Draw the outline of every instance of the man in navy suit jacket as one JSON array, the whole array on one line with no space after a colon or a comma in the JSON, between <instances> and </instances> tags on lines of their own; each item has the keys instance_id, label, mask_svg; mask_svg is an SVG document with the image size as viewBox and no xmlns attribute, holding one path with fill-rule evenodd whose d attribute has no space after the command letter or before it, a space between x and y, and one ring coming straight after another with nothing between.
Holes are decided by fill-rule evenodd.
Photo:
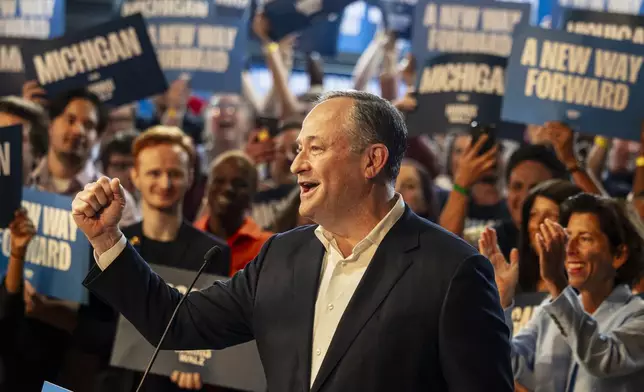
<instances>
[{"instance_id":1,"label":"man in navy suit jacket","mask_svg":"<svg viewBox=\"0 0 644 392\"><path fill-rule=\"evenodd\" d=\"M291 168L297 176L301 191L300 214L318 223L271 237L254 261L227 282L218 282L204 291L190 293L163 345L164 349L220 349L256 339L270 391L414 391L513 392L509 339L491 266L485 258L459 238L412 213L393 187L406 146L406 130L402 116L389 102L370 94L359 92L338 92L325 95L306 119L298 139L299 152ZM124 204L119 180L101 179L78 194L72 205L76 222L95 248L97 265L86 278L86 286L122 313L153 344L157 344L181 295L162 281L127 242L117 227Z\"/></svg>"}]
</instances>

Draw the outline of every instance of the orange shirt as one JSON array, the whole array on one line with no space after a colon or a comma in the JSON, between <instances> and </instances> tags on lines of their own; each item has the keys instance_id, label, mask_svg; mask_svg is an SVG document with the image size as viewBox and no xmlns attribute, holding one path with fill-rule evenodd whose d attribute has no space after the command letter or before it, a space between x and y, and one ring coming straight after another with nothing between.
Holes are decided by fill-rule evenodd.
<instances>
[{"instance_id":1,"label":"orange shirt","mask_svg":"<svg viewBox=\"0 0 644 392\"><path fill-rule=\"evenodd\" d=\"M227 242L231 252L231 263L230 276L232 276L238 271L242 269L251 261L256 257L264 244L274 233L264 231L251 217L246 217L239 230L227 239ZM194 223L194 227L205 232L210 232L208 227L209 215L205 215L199 219Z\"/></svg>"}]
</instances>

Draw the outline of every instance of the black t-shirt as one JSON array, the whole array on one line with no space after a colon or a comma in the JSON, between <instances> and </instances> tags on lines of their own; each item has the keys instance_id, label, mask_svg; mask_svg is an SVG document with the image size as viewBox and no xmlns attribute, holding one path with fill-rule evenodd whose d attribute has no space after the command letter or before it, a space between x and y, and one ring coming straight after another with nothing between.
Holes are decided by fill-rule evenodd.
<instances>
[{"instance_id":1,"label":"black t-shirt","mask_svg":"<svg viewBox=\"0 0 644 392\"><path fill-rule=\"evenodd\" d=\"M465 225L465 229L473 227L496 225L503 221L510 220L511 218L505 199L500 200L497 204L484 206L475 204L470 198Z\"/></svg>"}]
</instances>

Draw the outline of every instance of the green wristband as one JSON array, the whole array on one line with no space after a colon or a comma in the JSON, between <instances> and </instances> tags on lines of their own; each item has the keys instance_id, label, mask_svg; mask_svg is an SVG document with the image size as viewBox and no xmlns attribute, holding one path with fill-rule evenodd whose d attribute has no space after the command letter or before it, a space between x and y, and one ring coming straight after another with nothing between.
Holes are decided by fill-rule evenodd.
<instances>
[{"instance_id":1,"label":"green wristband","mask_svg":"<svg viewBox=\"0 0 644 392\"><path fill-rule=\"evenodd\" d=\"M453 184L453 190L465 196L469 196L469 190L457 184Z\"/></svg>"}]
</instances>

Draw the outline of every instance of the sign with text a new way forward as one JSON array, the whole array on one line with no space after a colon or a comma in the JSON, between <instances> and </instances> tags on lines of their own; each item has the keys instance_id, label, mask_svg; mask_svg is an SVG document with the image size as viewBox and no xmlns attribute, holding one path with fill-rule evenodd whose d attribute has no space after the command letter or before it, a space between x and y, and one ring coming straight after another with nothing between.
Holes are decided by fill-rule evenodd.
<instances>
[{"instance_id":1,"label":"sign with text a new way forward","mask_svg":"<svg viewBox=\"0 0 644 392\"><path fill-rule=\"evenodd\" d=\"M29 280L38 293L57 298L86 304L88 300L87 290L82 286L82 282L88 271L89 267L90 245L84 234L77 228L71 213L71 197L41 191L31 188L24 188L22 205L27 211L28 216L36 228L36 234L32 239L28 247L25 259L25 278ZM6 271L10 250L10 231L6 229L0 229L0 275Z\"/></svg>"}]
</instances>

